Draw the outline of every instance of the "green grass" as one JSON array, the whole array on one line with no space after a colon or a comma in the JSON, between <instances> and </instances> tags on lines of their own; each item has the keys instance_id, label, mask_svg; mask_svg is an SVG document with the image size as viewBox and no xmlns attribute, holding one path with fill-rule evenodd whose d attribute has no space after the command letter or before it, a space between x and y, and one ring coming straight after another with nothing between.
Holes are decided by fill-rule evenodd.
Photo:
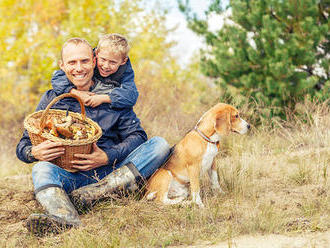
<instances>
[{"instance_id":1,"label":"green grass","mask_svg":"<svg viewBox=\"0 0 330 248\"><path fill-rule=\"evenodd\" d=\"M330 196L329 192L330 136L329 128L330 124L329 108L318 106L309 115L312 119L307 123L297 120L272 127L263 126L244 136L233 135L225 139L221 145L221 152L216 159L219 173L220 183L226 194L218 195L210 189L207 176L202 177L202 198L206 209L200 209L194 205L184 205L166 206L143 200L138 200L133 196L113 201L99 203L92 211L81 216L84 226L55 236L50 235L42 238L37 238L30 235L23 226L24 221L31 213L42 210L33 198L31 178L17 175L30 174L31 166L18 162L12 153L4 153L0 158L1 165L0 170L2 177L0 184L0 224L3 229L0 233L0 247L108 247L164 247L180 245L207 244L215 244L223 240L233 247L232 239L240 235L271 234L295 234L305 232L322 232L330 229ZM158 130L161 137L162 130Z\"/></svg>"}]
</instances>

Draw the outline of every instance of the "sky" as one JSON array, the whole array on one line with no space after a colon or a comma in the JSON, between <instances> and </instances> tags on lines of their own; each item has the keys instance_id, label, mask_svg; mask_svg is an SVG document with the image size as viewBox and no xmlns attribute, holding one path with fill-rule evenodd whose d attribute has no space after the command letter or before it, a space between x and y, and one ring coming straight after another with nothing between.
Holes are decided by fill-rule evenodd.
<instances>
[{"instance_id":1,"label":"sky","mask_svg":"<svg viewBox=\"0 0 330 248\"><path fill-rule=\"evenodd\" d=\"M172 53L178 56L178 60L181 65L186 65L191 59L191 57L199 51L199 49L203 47L203 41L202 37L198 37L197 35L187 28L187 23L183 14L179 11L178 7L177 0L167 0L167 3L170 8L170 10L167 16L167 22L168 27L173 27L177 25L177 30L171 35L170 40L176 41L177 45L172 49ZM206 11L209 4L210 0L190 0L190 5L193 11L200 17L204 17L204 12ZM222 25L222 21L220 17L215 17L210 20L209 24L211 30L214 30ZM227 4L229 0L222 0L223 4Z\"/></svg>"}]
</instances>

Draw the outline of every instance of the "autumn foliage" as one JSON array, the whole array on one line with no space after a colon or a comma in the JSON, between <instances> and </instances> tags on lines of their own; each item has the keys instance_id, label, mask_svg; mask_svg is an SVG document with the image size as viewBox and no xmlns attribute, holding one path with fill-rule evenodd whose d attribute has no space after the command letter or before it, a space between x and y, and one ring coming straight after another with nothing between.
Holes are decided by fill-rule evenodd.
<instances>
[{"instance_id":1,"label":"autumn foliage","mask_svg":"<svg viewBox=\"0 0 330 248\"><path fill-rule=\"evenodd\" d=\"M51 87L50 81L53 71L58 69L58 60L62 44L69 38L76 37L82 37L88 40L94 47L101 35L108 33L121 33L127 37L132 48L129 54L135 73L135 79L140 95L136 109L146 128L153 135L162 135L156 130L151 130L154 121L163 123L157 125L159 130L163 125L167 128L170 121L179 116L185 117L185 113L194 111L205 95L205 88L200 77L196 65L183 70L178 65L175 58L170 54L170 49L175 44L169 41L168 36L171 31L165 25L165 9L157 8L159 10L145 10L146 2L141 0L106 1L88 0L73 1L69 0L30 0L26 1L14 0L0 0L0 11L1 15L0 38L1 53L0 70L1 89L0 104L5 111L0 118L1 126L5 127L2 132L11 132L20 135L17 129L22 127L21 123L27 114L33 112L36 105L42 93ZM17 139L16 135L13 139Z\"/></svg>"}]
</instances>

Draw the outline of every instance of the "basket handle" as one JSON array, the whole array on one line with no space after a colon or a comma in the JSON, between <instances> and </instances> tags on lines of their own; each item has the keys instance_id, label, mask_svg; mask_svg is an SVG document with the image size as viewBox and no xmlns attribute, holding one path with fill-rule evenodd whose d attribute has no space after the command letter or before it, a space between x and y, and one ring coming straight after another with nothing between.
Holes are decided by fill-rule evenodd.
<instances>
[{"instance_id":1,"label":"basket handle","mask_svg":"<svg viewBox=\"0 0 330 248\"><path fill-rule=\"evenodd\" d=\"M79 102L81 110L82 119L84 122L86 118L86 114L84 105L81 99L77 96L73 94L69 93L65 93L55 98L49 103L47 107L43 112L41 117L40 126L40 133L42 132L45 126L45 122L47 114L48 114L49 110L55 103L64 98L69 97L75 98Z\"/></svg>"}]
</instances>

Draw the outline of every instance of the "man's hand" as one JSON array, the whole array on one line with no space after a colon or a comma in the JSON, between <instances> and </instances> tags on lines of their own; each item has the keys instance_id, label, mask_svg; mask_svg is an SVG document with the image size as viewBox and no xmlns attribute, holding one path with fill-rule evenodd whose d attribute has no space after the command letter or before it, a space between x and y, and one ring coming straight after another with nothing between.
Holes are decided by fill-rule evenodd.
<instances>
[{"instance_id":1,"label":"man's hand","mask_svg":"<svg viewBox=\"0 0 330 248\"><path fill-rule=\"evenodd\" d=\"M70 162L74 165L71 167L82 171L86 171L100 167L107 164L108 162L108 158L106 153L95 144L97 143L93 143L93 150L91 154L75 154L74 156L80 160L74 160Z\"/></svg>"},{"instance_id":2,"label":"man's hand","mask_svg":"<svg viewBox=\"0 0 330 248\"><path fill-rule=\"evenodd\" d=\"M111 101L109 96L107 95L92 95L94 96L90 96L88 100L85 103L86 106L94 107L93 108L98 106L103 103L110 103Z\"/></svg>"},{"instance_id":3,"label":"man's hand","mask_svg":"<svg viewBox=\"0 0 330 248\"><path fill-rule=\"evenodd\" d=\"M54 142L47 140L35 146L32 146L31 152L34 158L35 158L40 161L49 161L53 160L58 157L59 157L64 154L64 150L65 150L61 142Z\"/></svg>"},{"instance_id":4,"label":"man's hand","mask_svg":"<svg viewBox=\"0 0 330 248\"><path fill-rule=\"evenodd\" d=\"M84 105L88 106L90 106L86 103L89 102L91 97L95 95L95 93L87 91L81 91L73 88L73 89L70 90L70 94L71 93L79 97L83 101Z\"/></svg>"}]
</instances>

